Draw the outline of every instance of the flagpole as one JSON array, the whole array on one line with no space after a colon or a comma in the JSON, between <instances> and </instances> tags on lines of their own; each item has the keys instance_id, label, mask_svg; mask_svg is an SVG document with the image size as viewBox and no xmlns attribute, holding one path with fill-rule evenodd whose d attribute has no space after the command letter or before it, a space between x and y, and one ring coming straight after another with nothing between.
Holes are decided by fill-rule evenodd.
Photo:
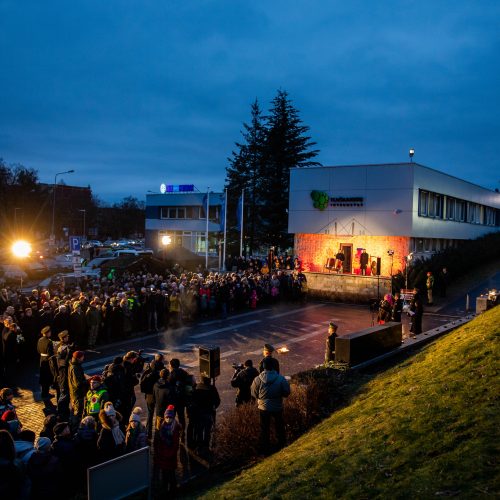
<instances>
[{"instance_id":1,"label":"flagpole","mask_svg":"<svg viewBox=\"0 0 500 500\"><path fill-rule=\"evenodd\" d=\"M243 189L242 188L241 205L241 217L240 238L240 257L242 257L243 253L243 237L244 217L244 194L245 190Z\"/></svg>"},{"instance_id":2,"label":"flagpole","mask_svg":"<svg viewBox=\"0 0 500 500\"><path fill-rule=\"evenodd\" d=\"M226 266L225 268L226 256L226 232L227 212L227 188L225 189L224 210L224 223L223 244L223 255L222 270L227 271Z\"/></svg>"},{"instance_id":3,"label":"flagpole","mask_svg":"<svg viewBox=\"0 0 500 500\"><path fill-rule=\"evenodd\" d=\"M206 245L205 266L208 271L208 249L209 241L208 243L209 233L209 207L210 207L209 203L209 199L210 195L209 190L210 189L208 186L207 191L207 204L205 208L206 208Z\"/></svg>"}]
</instances>

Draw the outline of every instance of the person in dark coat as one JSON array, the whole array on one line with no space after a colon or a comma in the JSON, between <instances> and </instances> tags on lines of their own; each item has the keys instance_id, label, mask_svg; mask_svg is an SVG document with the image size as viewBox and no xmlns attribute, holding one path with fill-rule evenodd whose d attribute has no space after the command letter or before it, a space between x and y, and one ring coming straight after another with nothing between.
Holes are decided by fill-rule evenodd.
<instances>
[{"instance_id":1,"label":"person in dark coat","mask_svg":"<svg viewBox=\"0 0 500 500\"><path fill-rule=\"evenodd\" d=\"M99 418L101 425L101 430L98 438L97 445L101 461L108 461L124 453L125 448L125 436L120 427L120 423L122 422L122 415L115 410L113 405L111 402L107 402L99 414Z\"/></svg>"},{"instance_id":2,"label":"person in dark coat","mask_svg":"<svg viewBox=\"0 0 500 500\"><path fill-rule=\"evenodd\" d=\"M38 325L41 330L47 326L52 328L53 324L53 313L49 302L44 302L41 310L39 310L38 319Z\"/></svg>"},{"instance_id":3,"label":"person in dark coat","mask_svg":"<svg viewBox=\"0 0 500 500\"><path fill-rule=\"evenodd\" d=\"M259 365L259 373L262 373L264 370L264 360L269 358L274 370L279 374L280 367L279 366L279 361L275 358L272 357L272 354L275 350L273 346L269 344L265 344L263 350L263 356L264 356Z\"/></svg>"},{"instance_id":4,"label":"person in dark coat","mask_svg":"<svg viewBox=\"0 0 500 500\"><path fill-rule=\"evenodd\" d=\"M399 292L396 292L394 296L394 301L392 307L392 321L401 323L401 318L403 310L403 301Z\"/></svg>"},{"instance_id":5,"label":"person in dark coat","mask_svg":"<svg viewBox=\"0 0 500 500\"><path fill-rule=\"evenodd\" d=\"M51 447L52 454L59 459L63 469L63 473L61 476L61 482L60 486L70 497L70 493L74 492L78 470L78 457L76 453L76 446L71 434L70 427L68 422L60 422L54 428L54 432L55 438Z\"/></svg>"},{"instance_id":6,"label":"person in dark coat","mask_svg":"<svg viewBox=\"0 0 500 500\"><path fill-rule=\"evenodd\" d=\"M85 315L79 302L75 302L73 305L73 310L70 315L70 325L69 329L70 337L73 341L77 345L79 349L85 348L87 344L86 319Z\"/></svg>"},{"instance_id":7,"label":"person in dark coat","mask_svg":"<svg viewBox=\"0 0 500 500\"><path fill-rule=\"evenodd\" d=\"M12 316L6 316L3 322L2 339L2 350L5 380L5 385L14 387L16 385L15 380L15 374L19 356L18 349L17 337L20 332L19 328L13 321Z\"/></svg>"},{"instance_id":8,"label":"person in dark coat","mask_svg":"<svg viewBox=\"0 0 500 500\"><path fill-rule=\"evenodd\" d=\"M205 450L209 448L212 429L215 423L215 418L216 410L220 404L220 398L217 390L215 386L211 384L211 379L206 377L202 377L201 383L196 385L193 391L191 404L188 411L189 417L189 425L187 431L187 443L190 448L197 447Z\"/></svg>"},{"instance_id":9,"label":"person in dark coat","mask_svg":"<svg viewBox=\"0 0 500 500\"><path fill-rule=\"evenodd\" d=\"M40 358L40 375L39 382L41 386L41 397L44 399L52 397L49 391L51 386L54 382L53 374L50 367L49 358L54 355L54 349L51 337L51 330L50 326L46 326L41 330L42 336L38 341L37 348Z\"/></svg>"},{"instance_id":10,"label":"person in dark coat","mask_svg":"<svg viewBox=\"0 0 500 500\"><path fill-rule=\"evenodd\" d=\"M16 458L16 453L13 439L9 432L5 430L0 430L0 498L11 500L23 498L29 498L30 488L30 483L29 479L25 473L24 469Z\"/></svg>"},{"instance_id":11,"label":"person in dark coat","mask_svg":"<svg viewBox=\"0 0 500 500\"><path fill-rule=\"evenodd\" d=\"M69 410L70 398L68 380L68 372L69 366L74 350L74 346L69 343L70 339L68 330L63 330L58 334L59 342L56 348L57 372L57 384L60 395L57 404L57 412L61 420L68 420L70 415Z\"/></svg>"},{"instance_id":12,"label":"person in dark coat","mask_svg":"<svg viewBox=\"0 0 500 500\"><path fill-rule=\"evenodd\" d=\"M54 441L55 437L54 432L54 428L57 423L57 416L54 414L50 414L45 417L43 427L41 431L40 432L40 437L44 437L48 438L52 442Z\"/></svg>"},{"instance_id":13,"label":"person in dark coat","mask_svg":"<svg viewBox=\"0 0 500 500\"><path fill-rule=\"evenodd\" d=\"M424 310L423 306L423 302L417 289L413 298L410 303L409 313L410 319L410 334L417 335L422 333L422 321Z\"/></svg>"},{"instance_id":14,"label":"person in dark coat","mask_svg":"<svg viewBox=\"0 0 500 500\"><path fill-rule=\"evenodd\" d=\"M154 385L153 392L153 397L155 406L156 420L155 429L159 429L164 419L164 415L167 407L175 402L175 397L172 385L168 382L169 374L169 370L165 368L159 372L160 377Z\"/></svg>"},{"instance_id":15,"label":"person in dark coat","mask_svg":"<svg viewBox=\"0 0 500 500\"><path fill-rule=\"evenodd\" d=\"M147 419L148 438L151 439L152 437L154 413L155 411L154 386L160 377L160 371L164 368L163 357L161 353L155 354L155 359L151 362L141 376L140 381L140 389L144 394L148 412ZM163 416L163 413L159 414Z\"/></svg>"},{"instance_id":16,"label":"person in dark coat","mask_svg":"<svg viewBox=\"0 0 500 500\"><path fill-rule=\"evenodd\" d=\"M337 332L338 326L334 323L330 321L328 329L328 335L326 339L325 354L325 364L335 361L335 340L338 336Z\"/></svg>"},{"instance_id":17,"label":"person in dark coat","mask_svg":"<svg viewBox=\"0 0 500 500\"><path fill-rule=\"evenodd\" d=\"M236 401L236 407L251 401L250 387L255 377L259 375L258 370L253 365L253 363L250 359L245 361L243 369L236 369L231 381L231 387L237 388Z\"/></svg>"},{"instance_id":18,"label":"person in dark coat","mask_svg":"<svg viewBox=\"0 0 500 500\"><path fill-rule=\"evenodd\" d=\"M56 335L58 335L63 331L68 331L69 333L70 327L70 315L66 305L62 304L59 307L54 317L53 325L53 329Z\"/></svg>"},{"instance_id":19,"label":"person in dark coat","mask_svg":"<svg viewBox=\"0 0 500 500\"><path fill-rule=\"evenodd\" d=\"M97 464L98 462L98 450L97 446L98 434L96 430L96 422L94 418L90 416L87 416L82 419L74 439L76 452L79 460L80 480L80 484L85 484L87 473L87 469Z\"/></svg>"},{"instance_id":20,"label":"person in dark coat","mask_svg":"<svg viewBox=\"0 0 500 500\"><path fill-rule=\"evenodd\" d=\"M174 404L179 422L183 429L185 428L185 409L189 402L187 393L189 392L188 386L192 389L192 378L185 370L181 368L179 359L173 358L169 363L171 368L168 381L173 390L172 393L175 402Z\"/></svg>"},{"instance_id":21,"label":"person in dark coat","mask_svg":"<svg viewBox=\"0 0 500 500\"><path fill-rule=\"evenodd\" d=\"M75 351L72 356L68 370L68 382L70 401L72 408L72 424L75 429L78 426L81 420L84 410L84 401L89 385L85 374L82 365L84 358L84 353L81 351Z\"/></svg>"},{"instance_id":22,"label":"person in dark coat","mask_svg":"<svg viewBox=\"0 0 500 500\"><path fill-rule=\"evenodd\" d=\"M62 466L59 459L51 453L51 440L46 437L39 437L35 442L35 451L28 460L27 469L27 474L31 481L31 498L34 500L44 500L49 499L54 500L63 498L65 492L61 491L59 479L62 475Z\"/></svg>"},{"instance_id":23,"label":"person in dark coat","mask_svg":"<svg viewBox=\"0 0 500 500\"><path fill-rule=\"evenodd\" d=\"M38 339L40 329L38 325L38 321L33 312L31 307L25 308L25 310L20 320L20 326L26 343L26 347L27 357L32 358L36 355L36 350Z\"/></svg>"}]
</instances>

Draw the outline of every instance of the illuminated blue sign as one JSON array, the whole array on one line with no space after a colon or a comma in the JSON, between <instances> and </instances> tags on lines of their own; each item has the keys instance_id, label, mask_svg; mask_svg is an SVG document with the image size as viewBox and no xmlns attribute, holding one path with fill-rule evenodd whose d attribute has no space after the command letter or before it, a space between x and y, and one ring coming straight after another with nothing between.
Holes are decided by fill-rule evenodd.
<instances>
[{"instance_id":1,"label":"illuminated blue sign","mask_svg":"<svg viewBox=\"0 0 500 500\"><path fill-rule=\"evenodd\" d=\"M161 184L160 189L161 193L174 193L189 192L193 192L195 188L193 184L185 185L169 185Z\"/></svg>"}]
</instances>

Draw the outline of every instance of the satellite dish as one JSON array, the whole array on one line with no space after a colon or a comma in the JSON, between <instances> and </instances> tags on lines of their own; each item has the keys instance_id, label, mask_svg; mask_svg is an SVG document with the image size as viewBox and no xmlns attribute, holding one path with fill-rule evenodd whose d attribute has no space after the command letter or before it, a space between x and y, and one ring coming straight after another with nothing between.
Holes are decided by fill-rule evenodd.
<instances>
[{"instance_id":1,"label":"satellite dish","mask_svg":"<svg viewBox=\"0 0 500 500\"><path fill-rule=\"evenodd\" d=\"M166 184L162 183L160 186L160 192L163 194L167 193L166 192Z\"/></svg>"}]
</instances>

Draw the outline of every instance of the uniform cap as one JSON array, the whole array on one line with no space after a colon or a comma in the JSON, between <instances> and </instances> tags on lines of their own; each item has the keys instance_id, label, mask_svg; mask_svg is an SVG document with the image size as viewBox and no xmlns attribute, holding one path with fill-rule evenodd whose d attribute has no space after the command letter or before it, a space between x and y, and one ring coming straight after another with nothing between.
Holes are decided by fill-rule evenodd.
<instances>
[{"instance_id":1,"label":"uniform cap","mask_svg":"<svg viewBox=\"0 0 500 500\"><path fill-rule=\"evenodd\" d=\"M61 331L58 335L59 339L62 340L66 337L69 337L69 333L68 330L65 330Z\"/></svg>"},{"instance_id":2,"label":"uniform cap","mask_svg":"<svg viewBox=\"0 0 500 500\"><path fill-rule=\"evenodd\" d=\"M264 346L263 350L271 353L274 352L275 349L274 348L271 344L266 344L268 343L264 344Z\"/></svg>"},{"instance_id":3,"label":"uniform cap","mask_svg":"<svg viewBox=\"0 0 500 500\"><path fill-rule=\"evenodd\" d=\"M50 326L44 326L46 327L42 328L41 333L44 335L51 331L51 330Z\"/></svg>"}]
</instances>

